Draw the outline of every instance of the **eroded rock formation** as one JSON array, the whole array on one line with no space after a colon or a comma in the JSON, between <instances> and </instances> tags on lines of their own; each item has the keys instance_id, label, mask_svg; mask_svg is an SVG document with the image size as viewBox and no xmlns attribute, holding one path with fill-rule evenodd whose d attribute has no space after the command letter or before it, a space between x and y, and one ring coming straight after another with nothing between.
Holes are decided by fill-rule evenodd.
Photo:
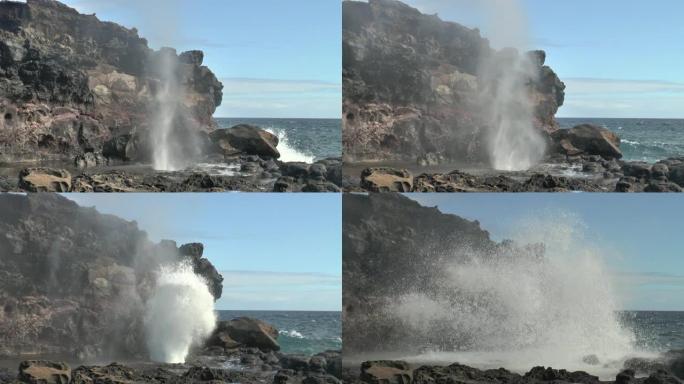
<instances>
[{"instance_id":1,"label":"eroded rock formation","mask_svg":"<svg viewBox=\"0 0 684 384\"><path fill-rule=\"evenodd\" d=\"M426 15L396 0L371 0L367 2L345 1L343 5L343 147L347 161L380 160L402 160L413 161L427 154L436 153L451 161L463 161L488 164L485 136L487 129L487 100L483 100L483 86L480 70L484 61L503 67L519 53L508 50L494 51L477 29L470 29L456 23L443 21L433 15ZM533 122L536 128L547 133L558 129L554 116L564 101L564 85L551 68L545 65L545 54L542 50L528 53L534 74L528 81L527 91L533 104Z\"/></svg>"},{"instance_id":2,"label":"eroded rock formation","mask_svg":"<svg viewBox=\"0 0 684 384\"><path fill-rule=\"evenodd\" d=\"M107 142L110 149L122 145L126 151L105 151L110 157L126 160L142 160L149 158L151 142L149 132L154 101L163 86L164 78L158 62L166 60L172 63L184 97L179 104L175 124L178 129L203 137L216 126L212 116L222 99L222 85L208 67L202 65L204 55L200 50L178 54L168 47L154 52L135 29L128 29L110 22L102 22L94 15L84 15L54 0L29 0L24 3L7 1L0 4L0 160L72 159L87 153L102 153Z\"/></svg>"},{"instance_id":3,"label":"eroded rock formation","mask_svg":"<svg viewBox=\"0 0 684 384\"><path fill-rule=\"evenodd\" d=\"M151 242L137 224L109 215L100 214L93 208L85 208L59 195L45 194L11 195L3 193L0 197L0 309L0 355L13 356L24 354L62 354L82 358L126 356L130 358L147 356L143 330L142 307L154 288L156 273L161 265L186 261L192 265L195 272L205 278L214 297L218 299L222 292L222 277L210 262L202 257L203 245L191 244L178 247L174 241Z\"/></svg>"}]
</instances>

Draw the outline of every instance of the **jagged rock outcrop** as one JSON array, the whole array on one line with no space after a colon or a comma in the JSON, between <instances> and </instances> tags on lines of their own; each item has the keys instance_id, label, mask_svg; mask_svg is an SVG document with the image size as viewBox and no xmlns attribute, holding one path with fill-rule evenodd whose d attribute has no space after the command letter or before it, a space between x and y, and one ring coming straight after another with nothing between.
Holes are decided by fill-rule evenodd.
<instances>
[{"instance_id":1,"label":"jagged rock outcrop","mask_svg":"<svg viewBox=\"0 0 684 384\"><path fill-rule=\"evenodd\" d=\"M3 193L0 197L0 319L0 355L43 354L49 353L64 354L82 358L127 356L132 357L147 355L143 330L142 306L154 287L156 273L161 265L187 260L196 272L206 279L214 296L218 299L222 292L222 277L208 260L202 257L202 244L194 244L177 247L174 241L151 242L135 222L129 222L111 215L100 214L94 208L85 208L59 195L48 194L9 195Z\"/></svg>"},{"instance_id":2,"label":"jagged rock outcrop","mask_svg":"<svg viewBox=\"0 0 684 384\"><path fill-rule=\"evenodd\" d=\"M235 349L241 347L246 347L257 348L263 351L276 351L280 350L280 346L277 341L278 335L278 330L271 325L259 320L245 317L243 317L227 321L220 321L217 325L213 333L206 342L207 347L216 347L228 349Z\"/></svg>"},{"instance_id":3,"label":"jagged rock outcrop","mask_svg":"<svg viewBox=\"0 0 684 384\"><path fill-rule=\"evenodd\" d=\"M154 102L165 81L159 62L164 61L171 63L184 96L178 106L179 112L174 120L175 132L202 137L201 133L213 130L216 125L212 118L213 113L222 100L222 85L210 69L202 65L203 55L201 51L184 52L179 55L172 49L151 50L135 29L128 29L111 22L102 22L94 15L84 15L54 0L28 0L24 3L7 1L0 3L0 118L0 160L69 159L84 153L102 152L105 142L122 137L134 137L141 143L134 159L142 160L149 156L149 130Z\"/></svg>"},{"instance_id":4,"label":"jagged rock outcrop","mask_svg":"<svg viewBox=\"0 0 684 384\"><path fill-rule=\"evenodd\" d=\"M343 147L346 161L381 160L414 160L435 152L447 160L488 164L484 139L487 129L487 100L482 100L484 87L480 70L484 61L501 67L519 54L510 50L494 51L477 29L470 29L456 23L442 21L435 15L424 15L417 10L396 0L371 0L367 2L343 1ZM542 132L551 132L559 128L553 117L564 101L564 85L551 68L545 65L545 54L542 50L528 53L535 75L530 80L528 90L534 109L534 124Z\"/></svg>"},{"instance_id":5,"label":"jagged rock outcrop","mask_svg":"<svg viewBox=\"0 0 684 384\"><path fill-rule=\"evenodd\" d=\"M633 369L625 369L615 375L615 380L601 380L596 376L583 371L570 371L539 366L533 368L524 375L509 371L503 368L483 370L457 363L446 366L424 365L417 367L412 367L404 361L367 361L362 364L360 376L349 371L344 378L346 383L387 384L424 384L447 383L494 384L542 384L546 383L561 384L606 384L610 383L621 384L678 384L682 382L675 372L669 369L654 368L643 371L638 376Z\"/></svg>"}]
</instances>

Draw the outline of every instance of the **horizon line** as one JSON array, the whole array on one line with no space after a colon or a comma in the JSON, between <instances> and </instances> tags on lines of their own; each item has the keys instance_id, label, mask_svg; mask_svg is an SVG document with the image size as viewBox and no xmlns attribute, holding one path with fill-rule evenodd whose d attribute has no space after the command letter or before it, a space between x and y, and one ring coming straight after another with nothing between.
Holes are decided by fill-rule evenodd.
<instances>
[{"instance_id":1,"label":"horizon line","mask_svg":"<svg viewBox=\"0 0 684 384\"><path fill-rule=\"evenodd\" d=\"M624 119L641 120L645 119L652 120L684 120L684 117L676 117L678 118L672 117L598 117L576 116L564 116L560 117L554 117L557 119Z\"/></svg>"},{"instance_id":2,"label":"horizon line","mask_svg":"<svg viewBox=\"0 0 684 384\"><path fill-rule=\"evenodd\" d=\"M342 120L342 117L257 117L235 116L213 116L213 118L218 119L287 119L310 120L321 120L325 119L334 120Z\"/></svg>"}]
</instances>

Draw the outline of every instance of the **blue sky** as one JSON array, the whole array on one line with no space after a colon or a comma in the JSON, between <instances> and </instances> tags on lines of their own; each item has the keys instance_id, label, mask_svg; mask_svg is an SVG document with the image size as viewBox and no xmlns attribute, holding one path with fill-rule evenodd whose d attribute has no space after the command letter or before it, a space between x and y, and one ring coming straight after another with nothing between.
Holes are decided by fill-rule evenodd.
<instances>
[{"instance_id":1,"label":"blue sky","mask_svg":"<svg viewBox=\"0 0 684 384\"><path fill-rule=\"evenodd\" d=\"M135 26L143 38L147 38L153 48L171 46L179 50L202 49L205 53L205 65L209 66L224 84L224 99L215 116L223 117L341 118L341 2L332 0L208 0L192 1L170 0L63 0L84 14L96 13L101 20L116 22L130 28Z\"/></svg>"},{"instance_id":2,"label":"blue sky","mask_svg":"<svg viewBox=\"0 0 684 384\"><path fill-rule=\"evenodd\" d=\"M586 241L600 249L609 273L614 279L616 290L625 309L638 310L684 310L684 243L682 239L682 213L684 209L684 199L676 195L652 194L627 195L619 194L586 194L414 194L409 196L426 206L438 206L442 212L453 213L470 220L479 220L483 229L489 231L493 239L498 241L511 237L527 219L539 219L553 226L563 223L562 217L573 217L571 223L581 226L586 235Z\"/></svg>"},{"instance_id":3,"label":"blue sky","mask_svg":"<svg viewBox=\"0 0 684 384\"><path fill-rule=\"evenodd\" d=\"M684 51L681 47L684 40L684 24L680 21L684 12L684 2L677 0L640 1L608 0L405 0L410 4L429 14L438 13L442 19L458 22L470 27L477 27L496 46L514 34L500 33L493 26L520 20L531 48L547 50L547 62L567 85L565 106L560 109L557 117L597 117L684 118ZM498 19L493 9L518 2L520 7L517 18L515 12L509 12Z\"/></svg>"},{"instance_id":4,"label":"blue sky","mask_svg":"<svg viewBox=\"0 0 684 384\"><path fill-rule=\"evenodd\" d=\"M171 239L180 244L191 242L202 242L205 246L204 254L224 276L224 289L222 297L217 303L217 309L252 310L341 310L341 196L337 194L239 194L225 193L217 194L201 193L197 194L71 194L64 195L83 206L93 206L103 213L109 213L131 221L136 221L141 229L147 232L151 240Z\"/></svg>"}]
</instances>

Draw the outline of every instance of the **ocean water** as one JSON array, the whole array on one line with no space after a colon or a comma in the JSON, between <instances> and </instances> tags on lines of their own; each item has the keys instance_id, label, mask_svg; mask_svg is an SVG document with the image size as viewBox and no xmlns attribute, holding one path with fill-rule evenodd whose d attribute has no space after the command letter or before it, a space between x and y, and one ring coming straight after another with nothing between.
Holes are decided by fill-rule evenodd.
<instances>
[{"instance_id":1,"label":"ocean water","mask_svg":"<svg viewBox=\"0 0 684 384\"><path fill-rule=\"evenodd\" d=\"M276 327L279 331L278 343L281 347L281 351L285 353L295 353L311 355L328 350L341 350L342 346L341 312L319 312L297 311L219 311L219 320L227 320L244 316L260 319Z\"/></svg>"},{"instance_id":2,"label":"ocean water","mask_svg":"<svg viewBox=\"0 0 684 384\"><path fill-rule=\"evenodd\" d=\"M634 332L636 345L637 349L658 352L663 352L676 349L684 349L684 312L633 311L620 313L621 321L623 325Z\"/></svg>"},{"instance_id":3,"label":"ocean water","mask_svg":"<svg viewBox=\"0 0 684 384\"><path fill-rule=\"evenodd\" d=\"M618 134L621 139L621 149L624 155L624 159L628 161L645 161L651 163L674 156L684 156L684 119L619 119L597 118L557 118L561 128L571 128L579 124L588 123L605 127Z\"/></svg>"},{"instance_id":4,"label":"ocean water","mask_svg":"<svg viewBox=\"0 0 684 384\"><path fill-rule=\"evenodd\" d=\"M256 118L216 118L220 128L229 128L238 124L252 124L270 131L278 136L281 141L277 148L281 153L281 160L286 162L293 161L313 162L325 158L342 156L341 135L341 119L278 119Z\"/></svg>"}]
</instances>

